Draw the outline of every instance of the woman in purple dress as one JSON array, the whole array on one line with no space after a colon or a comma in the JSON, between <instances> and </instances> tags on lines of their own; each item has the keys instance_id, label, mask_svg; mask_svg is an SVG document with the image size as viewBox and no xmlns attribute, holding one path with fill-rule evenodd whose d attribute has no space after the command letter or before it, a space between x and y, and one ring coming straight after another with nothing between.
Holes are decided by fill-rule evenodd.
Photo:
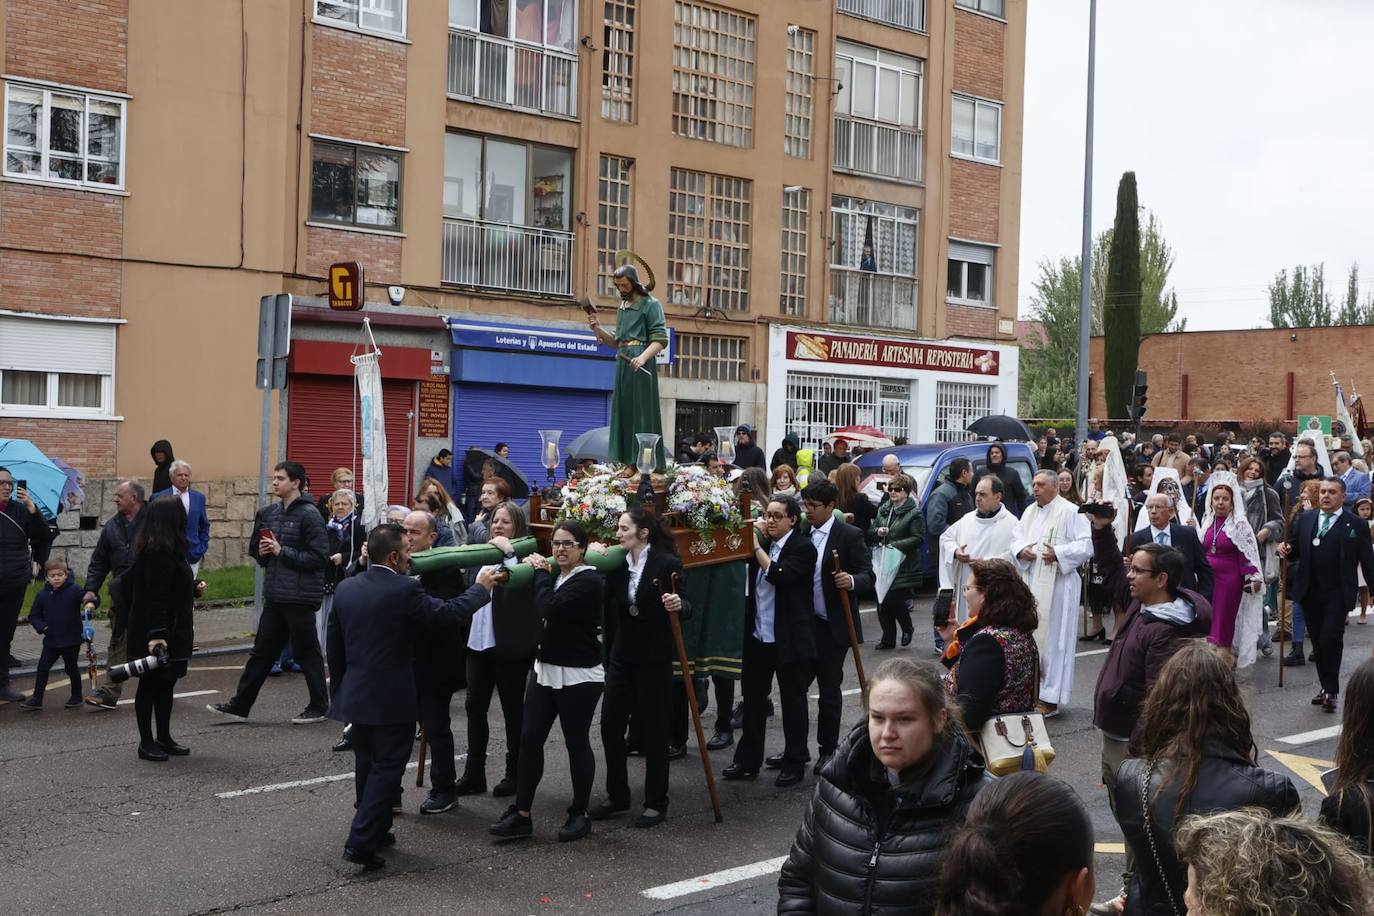
<instances>
[{"instance_id":1,"label":"woman in purple dress","mask_svg":"<svg viewBox=\"0 0 1374 916\"><path fill-rule=\"evenodd\" d=\"M1202 532L1202 542L1206 558L1213 572L1212 623L1208 640L1228 662L1235 662L1234 645L1243 645L1237 638L1237 622L1245 598L1256 593L1256 583L1262 582L1260 569L1255 556L1255 538L1244 512L1234 512L1236 485L1232 474L1216 476L1210 483L1208 498L1209 505Z\"/></svg>"}]
</instances>

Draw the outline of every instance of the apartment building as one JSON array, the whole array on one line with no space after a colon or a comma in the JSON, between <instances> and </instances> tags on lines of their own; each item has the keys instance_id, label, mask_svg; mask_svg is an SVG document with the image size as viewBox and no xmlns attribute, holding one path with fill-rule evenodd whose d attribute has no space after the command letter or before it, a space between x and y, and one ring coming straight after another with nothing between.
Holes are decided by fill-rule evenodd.
<instances>
[{"instance_id":1,"label":"apartment building","mask_svg":"<svg viewBox=\"0 0 1374 916\"><path fill-rule=\"evenodd\" d=\"M332 467L357 463L351 355L368 342L361 316L381 350L393 501L403 501L434 451L508 442L514 461L535 478L540 428L562 428L565 440L607 422L613 359L592 341L578 299L589 297L610 321L617 301L608 276L619 250L635 250L652 266L674 339L660 369L665 437L749 421L770 449L790 429L811 440L828 426L867 421L913 439L955 434L976 411L1015 410L1015 319L1026 0L266 0L211 4L145 4L119 0L0 0L4 122L0 199L0 435L30 438L93 478L150 474L149 444L164 437L194 465L231 530L245 526L258 465L261 395L253 383L259 297L284 291L294 296L289 386L276 403L279 452L303 460L320 490ZM366 313L331 312L324 303L328 264L359 260L366 272Z\"/></svg>"}]
</instances>

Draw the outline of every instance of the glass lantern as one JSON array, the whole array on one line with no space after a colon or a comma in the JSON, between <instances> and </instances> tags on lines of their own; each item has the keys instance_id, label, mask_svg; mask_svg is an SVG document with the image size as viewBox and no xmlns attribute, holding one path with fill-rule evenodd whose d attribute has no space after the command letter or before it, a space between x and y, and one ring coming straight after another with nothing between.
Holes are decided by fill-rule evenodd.
<instances>
[{"instance_id":1,"label":"glass lantern","mask_svg":"<svg viewBox=\"0 0 1374 916\"><path fill-rule=\"evenodd\" d=\"M555 469L559 466L560 459L559 444L562 431L557 429L537 430L541 440L541 463L546 470L548 480L553 481Z\"/></svg>"},{"instance_id":2,"label":"glass lantern","mask_svg":"<svg viewBox=\"0 0 1374 916\"><path fill-rule=\"evenodd\" d=\"M636 466L641 475L647 476L652 473L657 462L656 457L657 447L661 437L658 433L637 433Z\"/></svg>"},{"instance_id":3,"label":"glass lantern","mask_svg":"<svg viewBox=\"0 0 1374 916\"><path fill-rule=\"evenodd\" d=\"M732 426L721 426L713 428L717 439L717 457L725 464L735 464L735 448L734 435L736 427Z\"/></svg>"}]
</instances>

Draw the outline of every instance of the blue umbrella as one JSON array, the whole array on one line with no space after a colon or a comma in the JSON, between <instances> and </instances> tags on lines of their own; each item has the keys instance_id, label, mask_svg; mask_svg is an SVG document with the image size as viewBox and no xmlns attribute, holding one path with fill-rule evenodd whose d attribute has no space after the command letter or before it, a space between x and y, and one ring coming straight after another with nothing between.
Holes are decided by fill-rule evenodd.
<instances>
[{"instance_id":1,"label":"blue umbrella","mask_svg":"<svg viewBox=\"0 0 1374 916\"><path fill-rule=\"evenodd\" d=\"M0 466L8 470L17 482L22 480L26 482L27 492L48 517L53 518L62 510L62 493L68 482L68 475L52 461L29 440L19 439L0 439Z\"/></svg>"}]
</instances>

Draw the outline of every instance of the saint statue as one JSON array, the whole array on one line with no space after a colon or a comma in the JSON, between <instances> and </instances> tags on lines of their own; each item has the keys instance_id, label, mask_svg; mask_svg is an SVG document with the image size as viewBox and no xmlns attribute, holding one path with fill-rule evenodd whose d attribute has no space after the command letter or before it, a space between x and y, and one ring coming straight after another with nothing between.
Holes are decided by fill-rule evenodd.
<instances>
[{"instance_id":1,"label":"saint statue","mask_svg":"<svg viewBox=\"0 0 1374 916\"><path fill-rule=\"evenodd\" d=\"M665 463L655 357L669 343L663 306L650 292L654 284L651 278L647 286L641 282L638 270L633 264L624 263L613 272L613 279L621 298L613 335L604 330L593 308L588 310L590 327L602 341L616 350L616 374L611 404L609 435L609 450L612 461L634 466L638 459L636 433L658 433L660 437L655 456L654 468L662 470Z\"/></svg>"}]
</instances>

